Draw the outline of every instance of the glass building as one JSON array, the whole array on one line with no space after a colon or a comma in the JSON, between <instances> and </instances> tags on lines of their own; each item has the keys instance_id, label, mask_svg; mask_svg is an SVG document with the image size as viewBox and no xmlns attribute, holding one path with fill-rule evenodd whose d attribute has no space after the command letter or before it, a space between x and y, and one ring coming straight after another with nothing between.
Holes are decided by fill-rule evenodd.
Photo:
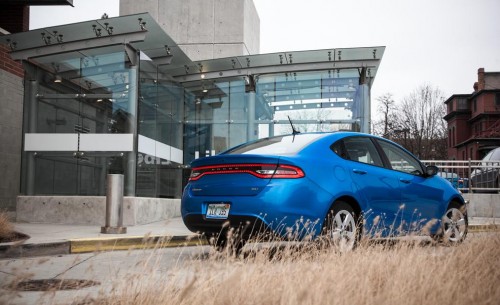
<instances>
[{"instance_id":1,"label":"glass building","mask_svg":"<svg viewBox=\"0 0 500 305\"><path fill-rule=\"evenodd\" d=\"M301 131L325 131L348 130L370 132L370 90L385 49L381 47L319 50L243 56L192 62L148 14L137 14L36 30L0 37L0 41L10 47L12 58L22 61L25 69L25 80L21 192L25 195L105 196L107 174L120 173L125 176L125 195L136 197L180 198L183 186L187 178L189 162L197 158L213 155L246 141L292 132L289 119Z\"/></svg>"}]
</instances>

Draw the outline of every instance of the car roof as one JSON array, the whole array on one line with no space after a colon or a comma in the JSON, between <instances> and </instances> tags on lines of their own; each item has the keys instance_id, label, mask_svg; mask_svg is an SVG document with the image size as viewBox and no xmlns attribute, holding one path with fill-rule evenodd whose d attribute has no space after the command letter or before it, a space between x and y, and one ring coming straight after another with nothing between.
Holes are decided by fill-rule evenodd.
<instances>
[{"instance_id":1,"label":"car roof","mask_svg":"<svg viewBox=\"0 0 500 305\"><path fill-rule=\"evenodd\" d=\"M494 149L492 154L490 158L490 160L494 160L495 161L500 160L500 147Z\"/></svg>"}]
</instances>

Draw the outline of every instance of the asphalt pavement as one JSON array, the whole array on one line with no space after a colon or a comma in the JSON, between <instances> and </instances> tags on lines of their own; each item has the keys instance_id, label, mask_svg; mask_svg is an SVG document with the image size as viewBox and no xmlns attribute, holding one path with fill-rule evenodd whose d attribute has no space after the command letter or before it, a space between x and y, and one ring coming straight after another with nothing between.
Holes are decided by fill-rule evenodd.
<instances>
[{"instance_id":1,"label":"asphalt pavement","mask_svg":"<svg viewBox=\"0 0 500 305\"><path fill-rule=\"evenodd\" d=\"M88 253L99 251L106 251L187 246L206 245L207 241L200 236L189 231L179 217L148 224L127 227L126 234L101 234L101 227L95 226L52 224L18 223L14 223L15 230L26 235L27 239L9 243L0 243L0 258L13 258L37 256ZM469 232L500 231L500 218L469 217Z\"/></svg>"}]
</instances>

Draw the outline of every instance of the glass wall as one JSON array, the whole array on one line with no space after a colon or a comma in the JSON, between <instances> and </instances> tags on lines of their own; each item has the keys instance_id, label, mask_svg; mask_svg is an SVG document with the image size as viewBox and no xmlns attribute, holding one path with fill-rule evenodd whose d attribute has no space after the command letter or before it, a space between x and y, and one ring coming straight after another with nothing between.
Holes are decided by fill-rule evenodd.
<instances>
[{"instance_id":1,"label":"glass wall","mask_svg":"<svg viewBox=\"0 0 500 305\"><path fill-rule=\"evenodd\" d=\"M359 71L355 69L336 69L316 71L280 73L209 79L179 83L146 56L139 60L131 60L121 45L43 57L26 64L26 84L24 120L25 140L23 159L23 193L30 195L106 195L106 174L117 173L125 175L125 196L180 198L189 171L188 164L197 158L214 155L248 141L269 136L291 133L290 119L300 132L347 130L358 131L364 122L368 98L366 85L360 84Z\"/></svg>"},{"instance_id":2,"label":"glass wall","mask_svg":"<svg viewBox=\"0 0 500 305\"><path fill-rule=\"evenodd\" d=\"M136 91L136 69L132 66L125 52L119 46L102 48L42 57L25 64L24 142L22 192L29 195L104 195L106 188L106 174L113 173L125 174L126 194L134 194L134 136L136 125L136 98L133 92Z\"/></svg>"},{"instance_id":3,"label":"glass wall","mask_svg":"<svg viewBox=\"0 0 500 305\"><path fill-rule=\"evenodd\" d=\"M142 60L140 67L139 113L137 175L136 195L144 197L180 198L182 190L183 160L182 150L183 144L184 91L181 86L169 79L169 77L159 72L158 68L151 60Z\"/></svg>"},{"instance_id":4,"label":"glass wall","mask_svg":"<svg viewBox=\"0 0 500 305\"><path fill-rule=\"evenodd\" d=\"M249 116L255 116L255 113L249 113L249 95L245 91L245 82L244 78L234 78L232 79L222 79L207 81L203 81L198 83L185 85L186 94L185 113L185 131L184 160L185 164L189 164L192 160L216 154L238 144L244 143L247 139L248 120Z\"/></svg>"},{"instance_id":5,"label":"glass wall","mask_svg":"<svg viewBox=\"0 0 500 305\"><path fill-rule=\"evenodd\" d=\"M257 84L257 98L267 111L262 111L259 117L261 124L267 124L268 134L273 135L292 133L288 118L292 121L297 129L302 132L349 130L356 130L362 118L359 109L363 102L359 95L359 74L357 70L343 69L274 74L259 76ZM265 134L265 126L260 127L261 132Z\"/></svg>"},{"instance_id":6,"label":"glass wall","mask_svg":"<svg viewBox=\"0 0 500 305\"><path fill-rule=\"evenodd\" d=\"M292 132L289 118L300 132L348 130L358 131L364 119L363 115L367 97L363 95L363 85L359 85L359 71L355 69L333 69L328 70L245 76L227 79L202 80L182 84L186 92L185 101L185 128L184 163L188 164L195 159L216 154L229 148L247 141L274 135L287 134Z\"/></svg>"}]
</instances>

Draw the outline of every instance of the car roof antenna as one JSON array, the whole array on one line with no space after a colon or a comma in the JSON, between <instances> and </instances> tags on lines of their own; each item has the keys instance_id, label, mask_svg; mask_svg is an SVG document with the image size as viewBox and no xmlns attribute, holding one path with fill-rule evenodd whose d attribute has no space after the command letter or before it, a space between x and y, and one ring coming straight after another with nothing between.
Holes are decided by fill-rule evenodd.
<instances>
[{"instance_id":1,"label":"car roof antenna","mask_svg":"<svg viewBox=\"0 0 500 305\"><path fill-rule=\"evenodd\" d=\"M290 118L290 116L288 116L288 119L292 128L292 133L295 137L295 135L300 133L301 132L297 130L293 124Z\"/></svg>"}]
</instances>

